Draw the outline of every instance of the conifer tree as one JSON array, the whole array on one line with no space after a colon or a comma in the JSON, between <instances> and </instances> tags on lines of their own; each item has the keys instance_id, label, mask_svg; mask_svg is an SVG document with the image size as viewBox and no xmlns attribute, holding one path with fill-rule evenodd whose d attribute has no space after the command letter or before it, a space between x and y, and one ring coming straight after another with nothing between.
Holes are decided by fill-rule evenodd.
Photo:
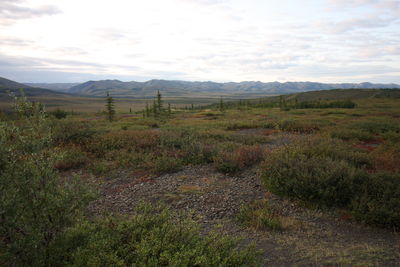
<instances>
[{"instance_id":1,"label":"conifer tree","mask_svg":"<svg viewBox=\"0 0 400 267\"><path fill-rule=\"evenodd\" d=\"M146 102L146 108L145 113L146 117L149 117L150 115L150 110L148 102Z\"/></svg>"},{"instance_id":2,"label":"conifer tree","mask_svg":"<svg viewBox=\"0 0 400 267\"><path fill-rule=\"evenodd\" d=\"M113 98L109 95L109 92L107 92L106 105L107 114L108 118L109 121L112 122L114 118L115 114L114 102Z\"/></svg>"},{"instance_id":3,"label":"conifer tree","mask_svg":"<svg viewBox=\"0 0 400 267\"><path fill-rule=\"evenodd\" d=\"M222 96L220 97L219 108L222 113L224 110L224 104Z\"/></svg>"},{"instance_id":4,"label":"conifer tree","mask_svg":"<svg viewBox=\"0 0 400 267\"><path fill-rule=\"evenodd\" d=\"M160 92L158 89L157 94L157 108L158 112L161 112L162 108L162 97Z\"/></svg>"},{"instance_id":5,"label":"conifer tree","mask_svg":"<svg viewBox=\"0 0 400 267\"><path fill-rule=\"evenodd\" d=\"M155 99L153 101L153 108L152 106L153 110L153 116L157 116L158 114L158 109L157 108L158 106Z\"/></svg>"}]
</instances>

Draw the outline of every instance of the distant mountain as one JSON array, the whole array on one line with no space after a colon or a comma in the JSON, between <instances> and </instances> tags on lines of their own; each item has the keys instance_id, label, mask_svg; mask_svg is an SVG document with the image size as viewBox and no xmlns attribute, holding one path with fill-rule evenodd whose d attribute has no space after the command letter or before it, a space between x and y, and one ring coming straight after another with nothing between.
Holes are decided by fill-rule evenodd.
<instances>
[{"instance_id":1,"label":"distant mountain","mask_svg":"<svg viewBox=\"0 0 400 267\"><path fill-rule=\"evenodd\" d=\"M167 80L152 80L145 82L124 82L117 80L101 80L99 81L89 81L72 87L67 91L70 93L94 96L104 96L107 91L112 95L116 97L139 97L154 96L156 91L160 90L164 96L186 96L203 94L214 95L223 95L260 94L270 94L270 95L294 93L308 91L336 89L364 88L368 89L373 88L400 88L400 85L394 84L353 83L340 83L336 84L328 83L304 82L271 82L265 83L257 81L249 81L236 83L234 82L220 83L208 81L206 82L195 82Z\"/></svg>"},{"instance_id":2,"label":"distant mountain","mask_svg":"<svg viewBox=\"0 0 400 267\"><path fill-rule=\"evenodd\" d=\"M3 98L8 97L9 92L19 95L22 88L23 90L27 96L54 96L52 95L60 96L65 95L65 94L46 89L33 87L23 84L10 80L0 77L0 98Z\"/></svg>"},{"instance_id":3,"label":"distant mountain","mask_svg":"<svg viewBox=\"0 0 400 267\"><path fill-rule=\"evenodd\" d=\"M23 83L26 85L39 88L48 89L56 91L65 92L69 90L72 86L73 87L80 84L78 83Z\"/></svg>"}]
</instances>

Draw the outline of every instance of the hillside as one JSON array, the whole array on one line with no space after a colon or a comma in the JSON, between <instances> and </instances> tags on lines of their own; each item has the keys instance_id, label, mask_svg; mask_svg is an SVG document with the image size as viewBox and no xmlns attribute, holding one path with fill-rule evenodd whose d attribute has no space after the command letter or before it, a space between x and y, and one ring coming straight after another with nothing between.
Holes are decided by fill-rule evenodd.
<instances>
[{"instance_id":1,"label":"hillside","mask_svg":"<svg viewBox=\"0 0 400 267\"><path fill-rule=\"evenodd\" d=\"M0 77L0 98L9 98L9 94L10 92L18 95L20 94L20 90L23 89L23 90L27 96L47 96L45 97L52 96L66 96L66 94L59 92L57 92L47 89L33 87L23 84L7 79Z\"/></svg>"}]
</instances>

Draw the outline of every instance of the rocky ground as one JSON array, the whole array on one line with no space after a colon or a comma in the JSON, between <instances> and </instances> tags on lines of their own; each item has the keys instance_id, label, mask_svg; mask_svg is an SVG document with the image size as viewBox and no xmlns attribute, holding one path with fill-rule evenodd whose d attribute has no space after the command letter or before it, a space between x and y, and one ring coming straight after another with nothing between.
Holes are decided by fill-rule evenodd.
<instances>
[{"instance_id":1,"label":"rocky ground","mask_svg":"<svg viewBox=\"0 0 400 267\"><path fill-rule=\"evenodd\" d=\"M140 201L155 202L162 201L174 210L190 212L195 220L199 222L203 227L207 231L218 226L220 231L231 235L243 237L246 242L254 241L263 252L264 265L272 266L400 266L400 235L387 230L363 226L352 221L350 216L345 211L325 212L306 207L298 203L282 199L266 191L261 183L257 169L248 170L240 174L232 176L217 173L212 165L186 167L179 172L157 176L145 173L122 171L114 179L105 179L101 187L101 197L90 205L90 210L93 214L114 213L132 213L134 208ZM239 224L236 218L241 206L262 199L268 201L279 213L284 225L284 231L258 231L247 228Z\"/></svg>"}]
</instances>

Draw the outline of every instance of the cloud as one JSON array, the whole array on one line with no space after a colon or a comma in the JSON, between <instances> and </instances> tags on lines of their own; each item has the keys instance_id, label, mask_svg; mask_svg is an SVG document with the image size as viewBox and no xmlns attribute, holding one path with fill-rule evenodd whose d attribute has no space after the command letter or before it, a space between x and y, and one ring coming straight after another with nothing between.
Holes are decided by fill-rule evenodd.
<instances>
[{"instance_id":1,"label":"cloud","mask_svg":"<svg viewBox=\"0 0 400 267\"><path fill-rule=\"evenodd\" d=\"M336 7L334 8L352 7L357 7L361 6L374 4L377 3L377 0L330 0L329 2L331 6Z\"/></svg>"},{"instance_id":2,"label":"cloud","mask_svg":"<svg viewBox=\"0 0 400 267\"><path fill-rule=\"evenodd\" d=\"M227 0L179 0L180 2L187 3L191 3L203 5L214 5L223 4L227 3Z\"/></svg>"},{"instance_id":3,"label":"cloud","mask_svg":"<svg viewBox=\"0 0 400 267\"><path fill-rule=\"evenodd\" d=\"M34 18L39 17L53 15L57 14L61 12L56 6L52 5L43 5L34 7L30 7L24 6L25 1L21 0L2 0L0 3L0 24L11 24L17 21L17 20Z\"/></svg>"},{"instance_id":4,"label":"cloud","mask_svg":"<svg viewBox=\"0 0 400 267\"><path fill-rule=\"evenodd\" d=\"M327 31L335 34L339 34L357 30L364 29L382 28L386 27L390 25L398 19L393 17L389 18L384 18L373 15L369 16L360 18L354 18L341 21L337 22L332 21L330 22L319 23L318 27L319 26Z\"/></svg>"},{"instance_id":5,"label":"cloud","mask_svg":"<svg viewBox=\"0 0 400 267\"><path fill-rule=\"evenodd\" d=\"M4 37L0 36L0 46L22 47L26 47L34 45L34 42L32 41L18 38L8 37Z\"/></svg>"}]
</instances>

